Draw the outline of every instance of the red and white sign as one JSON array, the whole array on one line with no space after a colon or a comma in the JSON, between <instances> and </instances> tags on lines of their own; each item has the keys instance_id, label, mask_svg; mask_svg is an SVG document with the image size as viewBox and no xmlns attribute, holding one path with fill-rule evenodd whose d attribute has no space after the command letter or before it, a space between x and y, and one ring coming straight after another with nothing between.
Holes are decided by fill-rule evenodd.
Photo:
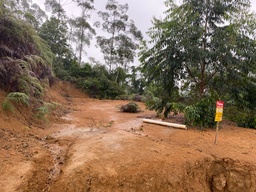
<instances>
[{"instance_id":1,"label":"red and white sign","mask_svg":"<svg viewBox=\"0 0 256 192\"><path fill-rule=\"evenodd\" d=\"M224 102L222 101L217 101L216 104L216 108L223 108L224 106Z\"/></svg>"},{"instance_id":2,"label":"red and white sign","mask_svg":"<svg viewBox=\"0 0 256 192\"><path fill-rule=\"evenodd\" d=\"M224 102L222 101L217 101L216 104L216 110L215 121L220 122L218 121L222 121L223 111L224 106Z\"/></svg>"}]
</instances>

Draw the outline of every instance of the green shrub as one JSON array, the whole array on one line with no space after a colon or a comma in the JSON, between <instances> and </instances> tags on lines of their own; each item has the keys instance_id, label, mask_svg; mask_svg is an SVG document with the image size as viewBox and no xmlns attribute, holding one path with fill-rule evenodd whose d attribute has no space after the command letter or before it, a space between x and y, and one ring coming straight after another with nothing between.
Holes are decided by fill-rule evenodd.
<instances>
[{"instance_id":1,"label":"green shrub","mask_svg":"<svg viewBox=\"0 0 256 192\"><path fill-rule=\"evenodd\" d=\"M185 105L181 103L175 102L170 102L172 103L167 103L166 108L165 106L164 116L166 117L169 115L167 114L173 113L173 115L178 115L178 114L183 112L185 108Z\"/></svg>"},{"instance_id":2,"label":"green shrub","mask_svg":"<svg viewBox=\"0 0 256 192\"><path fill-rule=\"evenodd\" d=\"M163 109L162 102L162 100L157 97L153 97L146 102L146 107L150 110L154 110L158 112L156 113L162 113Z\"/></svg>"},{"instance_id":3,"label":"green shrub","mask_svg":"<svg viewBox=\"0 0 256 192\"><path fill-rule=\"evenodd\" d=\"M132 102L125 105L122 105L120 109L122 113L123 112L136 113L141 111L139 107L136 103Z\"/></svg>"},{"instance_id":4,"label":"green shrub","mask_svg":"<svg viewBox=\"0 0 256 192\"><path fill-rule=\"evenodd\" d=\"M82 80L82 79L77 82L77 86L90 95L90 97L101 99L116 99L116 98L124 93L122 87L118 84L116 82L110 81L107 77L103 76L102 77L94 78L88 78L84 80Z\"/></svg>"},{"instance_id":5,"label":"green shrub","mask_svg":"<svg viewBox=\"0 0 256 192\"><path fill-rule=\"evenodd\" d=\"M188 125L196 126L200 126L201 128L206 127L214 127L215 123L214 121L215 115L215 101L209 97L205 97L200 101L192 105L186 107L184 111L185 113L185 123Z\"/></svg>"},{"instance_id":6,"label":"green shrub","mask_svg":"<svg viewBox=\"0 0 256 192\"><path fill-rule=\"evenodd\" d=\"M120 95L115 98L118 100L129 100L129 95L123 94L125 95Z\"/></svg>"},{"instance_id":7,"label":"green shrub","mask_svg":"<svg viewBox=\"0 0 256 192\"><path fill-rule=\"evenodd\" d=\"M237 124L239 127L253 128L254 130L256 127L256 115L254 114L255 115L251 114L250 114L243 116L244 117L238 119Z\"/></svg>"},{"instance_id":8,"label":"green shrub","mask_svg":"<svg viewBox=\"0 0 256 192\"><path fill-rule=\"evenodd\" d=\"M255 114L254 110L251 110L244 108L241 107L239 108L235 106L229 106L225 108L225 116L230 120L236 122L239 127L254 128L256 128L256 112Z\"/></svg>"},{"instance_id":9,"label":"green shrub","mask_svg":"<svg viewBox=\"0 0 256 192\"><path fill-rule=\"evenodd\" d=\"M146 100L145 97L146 96L140 95L134 95L133 100L136 101L142 102Z\"/></svg>"}]
</instances>

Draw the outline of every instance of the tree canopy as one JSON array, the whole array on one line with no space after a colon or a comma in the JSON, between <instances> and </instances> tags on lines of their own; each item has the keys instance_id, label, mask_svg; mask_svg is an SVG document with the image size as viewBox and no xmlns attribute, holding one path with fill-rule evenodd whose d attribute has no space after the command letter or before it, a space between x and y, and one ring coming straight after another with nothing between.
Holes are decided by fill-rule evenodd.
<instances>
[{"instance_id":1,"label":"tree canopy","mask_svg":"<svg viewBox=\"0 0 256 192\"><path fill-rule=\"evenodd\" d=\"M126 72L128 69L128 64L134 61L135 55L136 55L136 51L139 47L140 42L143 38L141 31L138 30L133 20L129 20L127 13L129 7L128 4L121 5L115 0L109 0L105 6L106 10L105 12L101 11L98 12L99 17L101 17L103 21L102 23L98 22L95 24L99 26L101 25L103 30L109 34L109 37L103 36L97 36L97 42L104 56L104 60L110 71L115 67L123 67Z\"/></svg>"}]
</instances>

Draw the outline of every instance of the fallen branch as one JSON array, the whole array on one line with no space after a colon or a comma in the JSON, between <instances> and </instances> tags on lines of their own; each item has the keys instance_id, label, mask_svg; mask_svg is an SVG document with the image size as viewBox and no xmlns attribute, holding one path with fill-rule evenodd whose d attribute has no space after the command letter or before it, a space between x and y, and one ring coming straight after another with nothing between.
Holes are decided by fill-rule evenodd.
<instances>
[{"instance_id":1,"label":"fallen branch","mask_svg":"<svg viewBox=\"0 0 256 192\"><path fill-rule=\"evenodd\" d=\"M143 119L143 122L148 123L156 124L161 125L172 127L176 128L187 129L186 125L181 124L177 124L173 123L165 122L154 120L147 119Z\"/></svg>"}]
</instances>

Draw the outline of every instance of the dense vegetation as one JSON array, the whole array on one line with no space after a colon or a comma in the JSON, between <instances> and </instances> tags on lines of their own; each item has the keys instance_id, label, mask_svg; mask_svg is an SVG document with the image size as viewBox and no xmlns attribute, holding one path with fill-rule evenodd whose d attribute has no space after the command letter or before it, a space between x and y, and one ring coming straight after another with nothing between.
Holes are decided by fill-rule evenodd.
<instances>
[{"instance_id":1,"label":"dense vegetation","mask_svg":"<svg viewBox=\"0 0 256 192\"><path fill-rule=\"evenodd\" d=\"M165 19L161 20L154 18L153 25L149 32L153 46L142 51L140 59L142 63L144 72L152 87L158 87L156 93L158 98L157 102L152 102L148 105L160 112L164 111L165 117L171 111L176 109L171 107L173 102L181 102L187 106L184 111L187 123L202 126L214 126L214 104L216 100L221 100L225 101L225 113L227 117L237 122L240 126L256 128L256 105L255 101L256 85L256 78L255 74L256 70L256 19L255 14L250 11L250 1L240 0L225 0L221 1L211 0L184 0L181 5L176 5L173 1L169 0L166 4L168 8Z\"/></svg>"},{"instance_id":2,"label":"dense vegetation","mask_svg":"<svg viewBox=\"0 0 256 192\"><path fill-rule=\"evenodd\" d=\"M2 105L4 109L14 112L14 109L20 110L25 106L32 105L36 107L42 101L44 94L44 87L52 83L53 79L53 74L51 70L52 63L54 56L49 47L38 35L35 29L26 20L28 15L19 15L17 11L12 11L11 2L2 1L0 5L0 82L0 88L7 92L8 94ZM18 17L24 17L24 20L23 20Z\"/></svg>"},{"instance_id":3,"label":"dense vegetation","mask_svg":"<svg viewBox=\"0 0 256 192\"><path fill-rule=\"evenodd\" d=\"M179 6L171 0L166 1L167 10L164 19L153 18L152 28L147 32L151 40L148 47L141 33L127 13L129 8L128 4L120 4L115 0L108 0L104 10L95 10L94 0L45 0L45 6L47 13L31 0L1 0L0 5L0 87L8 94L3 104L4 109L12 111L16 108L20 110L23 106L32 105L37 112L37 117L41 117L57 104L43 102L44 89L53 82L55 77L72 82L92 97L102 99L133 99L145 101L149 109L155 110L167 117L170 113L175 115L181 112L185 114L187 124L204 127L214 127L215 100L223 100L225 104L225 118L236 121L239 126L256 128L256 102L255 98L256 88L256 19L255 14L250 11L250 0L197 0L184 0ZM89 56L88 61L84 63L84 54L94 38L104 58L103 62ZM71 5L76 7L78 15L70 17L66 14L65 7ZM93 24L89 17L92 12L97 12L100 20ZM140 47L140 66L132 66ZM97 35L99 31L101 35Z\"/></svg>"}]
</instances>

